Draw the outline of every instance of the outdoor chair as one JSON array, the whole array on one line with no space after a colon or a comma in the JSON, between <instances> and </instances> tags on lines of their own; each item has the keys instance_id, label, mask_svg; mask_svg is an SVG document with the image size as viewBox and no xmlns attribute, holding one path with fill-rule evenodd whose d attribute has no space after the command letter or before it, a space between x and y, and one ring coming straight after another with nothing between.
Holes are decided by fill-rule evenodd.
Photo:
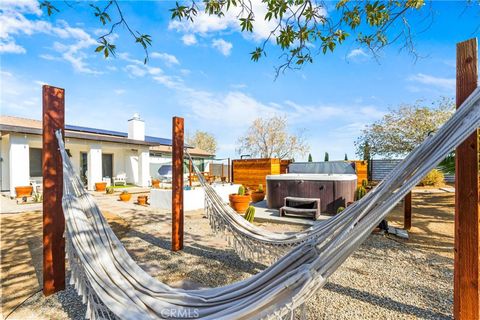
<instances>
[{"instance_id":1,"label":"outdoor chair","mask_svg":"<svg viewBox=\"0 0 480 320\"><path fill-rule=\"evenodd\" d=\"M126 174L124 173L119 173L121 174L117 174L113 179L113 186L120 185L126 186Z\"/></svg>"}]
</instances>

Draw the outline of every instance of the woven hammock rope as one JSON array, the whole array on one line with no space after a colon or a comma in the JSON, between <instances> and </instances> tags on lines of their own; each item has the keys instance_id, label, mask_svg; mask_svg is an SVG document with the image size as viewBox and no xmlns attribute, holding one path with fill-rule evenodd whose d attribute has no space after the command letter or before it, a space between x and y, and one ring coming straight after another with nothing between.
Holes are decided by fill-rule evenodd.
<instances>
[{"instance_id":1,"label":"woven hammock rope","mask_svg":"<svg viewBox=\"0 0 480 320\"><path fill-rule=\"evenodd\" d=\"M252 277L223 287L197 290L188 290L172 288L155 279L142 270L129 255L108 224L91 196L85 189L79 177L75 172L65 149L60 130L56 133L63 161L64 183L63 207L66 223L67 252L71 271L71 281L87 305L87 319L189 319L193 318L210 319L251 319L292 317L296 311L304 312L303 304L324 285L328 278L353 252L398 202L431 170L449 153L480 126L480 89L477 89L441 128L413 151L375 188L363 198L328 220L319 222L310 228L294 234L268 232L253 225L227 207L209 185L201 181L206 193L206 212L214 230L226 233L228 238L241 257L266 261L274 261L272 265Z\"/></svg>"}]
</instances>

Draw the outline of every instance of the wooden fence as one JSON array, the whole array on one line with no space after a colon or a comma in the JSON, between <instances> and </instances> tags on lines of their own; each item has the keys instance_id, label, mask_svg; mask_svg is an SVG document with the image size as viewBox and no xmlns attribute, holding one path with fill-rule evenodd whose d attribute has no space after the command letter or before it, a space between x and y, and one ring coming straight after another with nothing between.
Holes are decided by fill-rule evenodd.
<instances>
[{"instance_id":1,"label":"wooden fence","mask_svg":"<svg viewBox=\"0 0 480 320\"><path fill-rule=\"evenodd\" d=\"M263 159L248 159L234 160L232 161L233 173L233 182L237 184L241 184L246 186L254 190L257 189L259 184L262 184L265 189L266 187L266 176L274 174L280 174L280 159L276 158L267 158Z\"/></svg>"},{"instance_id":2,"label":"wooden fence","mask_svg":"<svg viewBox=\"0 0 480 320\"><path fill-rule=\"evenodd\" d=\"M367 180L368 183L368 161L360 160L356 160L354 161L355 165L355 169L357 176L357 186L361 186L363 181L363 180Z\"/></svg>"},{"instance_id":3,"label":"wooden fence","mask_svg":"<svg viewBox=\"0 0 480 320\"><path fill-rule=\"evenodd\" d=\"M280 173L283 174L288 173L287 171L288 169L288 165L293 161L291 160L280 160Z\"/></svg>"}]
</instances>

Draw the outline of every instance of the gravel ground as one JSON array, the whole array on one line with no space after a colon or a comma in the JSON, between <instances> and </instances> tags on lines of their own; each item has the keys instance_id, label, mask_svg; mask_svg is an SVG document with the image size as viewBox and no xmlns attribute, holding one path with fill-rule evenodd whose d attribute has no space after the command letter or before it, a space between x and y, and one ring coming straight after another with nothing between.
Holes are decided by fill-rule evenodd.
<instances>
[{"instance_id":1,"label":"gravel ground","mask_svg":"<svg viewBox=\"0 0 480 320\"><path fill-rule=\"evenodd\" d=\"M453 292L453 261L450 254L438 254L435 240L429 247L417 246L414 238L407 242L381 235L374 234L346 261L330 279L326 286L307 303L308 319L448 319L452 318ZM212 234L201 211L191 212L186 215L185 250L175 253L171 252L169 238L170 226L168 213L132 207L114 211L105 199L99 199L100 206L115 212L115 216L107 213L107 217L115 231L135 260L146 270L158 279L172 286L187 288L212 287L224 285L247 278L265 268L262 264L242 261L226 244L224 240ZM83 319L85 309L73 288L69 287L65 291L46 298L41 293L37 293L12 314L8 319ZM270 230L283 231L297 231L301 227L297 226L264 223L260 225ZM447 201L446 212L453 210ZM412 230L420 233L422 229Z\"/></svg>"}]
</instances>

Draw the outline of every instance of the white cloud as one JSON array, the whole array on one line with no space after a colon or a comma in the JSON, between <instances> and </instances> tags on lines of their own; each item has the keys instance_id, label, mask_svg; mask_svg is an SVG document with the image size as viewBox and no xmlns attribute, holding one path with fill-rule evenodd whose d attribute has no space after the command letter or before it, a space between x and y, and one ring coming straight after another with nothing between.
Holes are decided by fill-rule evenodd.
<instances>
[{"instance_id":1,"label":"white cloud","mask_svg":"<svg viewBox=\"0 0 480 320\"><path fill-rule=\"evenodd\" d=\"M8 39L5 41L0 40L0 53L7 53L22 54L26 53L26 49L21 46L17 44L13 41L10 39Z\"/></svg>"},{"instance_id":2,"label":"white cloud","mask_svg":"<svg viewBox=\"0 0 480 320\"><path fill-rule=\"evenodd\" d=\"M198 34L204 36L208 34L231 29L237 32L241 32L239 17L243 17L245 13L238 6L227 11L224 16L220 17L206 13L200 9L193 22L187 20L177 21L179 20L174 20L169 23L169 29L175 30L189 34ZM267 4L261 0L251 0L251 7L254 14L253 29L253 33L242 33L243 37L257 41L267 39L273 29L274 30L279 21L275 19L268 21L264 18L267 11Z\"/></svg>"},{"instance_id":3,"label":"white cloud","mask_svg":"<svg viewBox=\"0 0 480 320\"><path fill-rule=\"evenodd\" d=\"M240 84L231 84L230 87L234 89L243 89L247 87L247 85L243 83L238 83Z\"/></svg>"},{"instance_id":4,"label":"white cloud","mask_svg":"<svg viewBox=\"0 0 480 320\"><path fill-rule=\"evenodd\" d=\"M33 118L40 118L41 110L41 87L44 82L27 80L20 76L4 70L2 70L0 74L0 103L2 111L1 113L5 115L12 115Z\"/></svg>"},{"instance_id":5,"label":"white cloud","mask_svg":"<svg viewBox=\"0 0 480 320\"><path fill-rule=\"evenodd\" d=\"M212 42L212 47L215 48L221 53L225 56L229 56L233 47L232 43L226 41L222 39L214 39Z\"/></svg>"},{"instance_id":6,"label":"white cloud","mask_svg":"<svg viewBox=\"0 0 480 320\"><path fill-rule=\"evenodd\" d=\"M142 77L146 75L147 74L147 70L136 65L128 65L123 69L127 72L129 76L133 78L136 77Z\"/></svg>"},{"instance_id":7,"label":"white cloud","mask_svg":"<svg viewBox=\"0 0 480 320\"><path fill-rule=\"evenodd\" d=\"M453 78L448 78L436 77L434 76L421 73L417 73L416 75L410 76L407 80L425 85L446 91L452 94L455 90L455 86L456 80Z\"/></svg>"},{"instance_id":8,"label":"white cloud","mask_svg":"<svg viewBox=\"0 0 480 320\"><path fill-rule=\"evenodd\" d=\"M354 49L350 51L347 55L347 58L350 59L367 58L368 56L368 54L361 48L357 48L359 49Z\"/></svg>"},{"instance_id":9,"label":"white cloud","mask_svg":"<svg viewBox=\"0 0 480 320\"><path fill-rule=\"evenodd\" d=\"M120 95L124 94L126 91L127 90L121 89L115 89L114 92L115 94Z\"/></svg>"},{"instance_id":10,"label":"white cloud","mask_svg":"<svg viewBox=\"0 0 480 320\"><path fill-rule=\"evenodd\" d=\"M60 53L60 57L64 60L70 63L75 70L83 73L98 74L99 72L89 67L86 61L87 56L83 50L96 45L97 41L92 38L87 32L80 28L76 27L72 27L66 22L62 20L57 21L55 25L50 22L31 17L31 15L41 16L42 12L38 7L38 2L30 0L22 1L16 1L9 0L1 2L0 7L1 12L0 19L0 51L11 53L25 53L26 49L16 43L15 36L25 35L29 36L39 33L57 37L63 40L63 43L55 42L53 46L54 50ZM46 54L43 58L48 57ZM26 15L30 15L28 19Z\"/></svg>"},{"instance_id":11,"label":"white cloud","mask_svg":"<svg viewBox=\"0 0 480 320\"><path fill-rule=\"evenodd\" d=\"M197 42L197 40L194 34L186 34L182 36L182 40L184 44L188 46L195 45Z\"/></svg>"},{"instance_id":12,"label":"white cloud","mask_svg":"<svg viewBox=\"0 0 480 320\"><path fill-rule=\"evenodd\" d=\"M162 60L168 66L177 65L181 64L180 63L177 58L173 55L167 53L153 52L149 55L153 58L157 58Z\"/></svg>"}]
</instances>

